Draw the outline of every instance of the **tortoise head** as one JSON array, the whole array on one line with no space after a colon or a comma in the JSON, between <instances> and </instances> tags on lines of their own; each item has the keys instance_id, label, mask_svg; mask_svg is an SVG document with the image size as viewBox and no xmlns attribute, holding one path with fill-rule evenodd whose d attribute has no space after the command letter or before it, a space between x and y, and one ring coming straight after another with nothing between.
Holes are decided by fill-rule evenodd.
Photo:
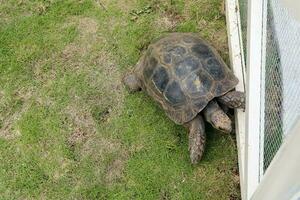
<instances>
[{"instance_id":1,"label":"tortoise head","mask_svg":"<svg viewBox=\"0 0 300 200\"><path fill-rule=\"evenodd\" d=\"M222 131L223 132L229 133L232 132L232 123L228 116L223 112L218 110L213 113L212 113L211 117L210 122L214 128L215 128Z\"/></svg>"}]
</instances>

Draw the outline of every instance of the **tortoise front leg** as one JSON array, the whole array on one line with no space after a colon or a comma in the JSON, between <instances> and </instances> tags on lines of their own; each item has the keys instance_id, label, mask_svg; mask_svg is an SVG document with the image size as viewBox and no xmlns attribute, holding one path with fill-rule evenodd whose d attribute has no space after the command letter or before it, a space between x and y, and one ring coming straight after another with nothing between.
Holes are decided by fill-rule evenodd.
<instances>
[{"instance_id":1,"label":"tortoise front leg","mask_svg":"<svg viewBox=\"0 0 300 200\"><path fill-rule=\"evenodd\" d=\"M215 128L224 132L230 133L232 130L232 122L228 116L226 114L220 107L217 103L217 102L213 100L211 101L210 101L203 111L203 114L206 120L207 121Z\"/></svg>"},{"instance_id":2,"label":"tortoise front leg","mask_svg":"<svg viewBox=\"0 0 300 200\"><path fill-rule=\"evenodd\" d=\"M245 93L238 91L231 91L227 93L220 97L218 97L218 101L223 104L229 107L230 108L245 108Z\"/></svg>"},{"instance_id":3,"label":"tortoise front leg","mask_svg":"<svg viewBox=\"0 0 300 200\"><path fill-rule=\"evenodd\" d=\"M192 164L197 164L201 159L203 155L205 148L206 141L206 137L204 121L202 117L202 116L199 115L196 117L191 121L185 124L186 127L189 128L189 143L190 159Z\"/></svg>"}]
</instances>

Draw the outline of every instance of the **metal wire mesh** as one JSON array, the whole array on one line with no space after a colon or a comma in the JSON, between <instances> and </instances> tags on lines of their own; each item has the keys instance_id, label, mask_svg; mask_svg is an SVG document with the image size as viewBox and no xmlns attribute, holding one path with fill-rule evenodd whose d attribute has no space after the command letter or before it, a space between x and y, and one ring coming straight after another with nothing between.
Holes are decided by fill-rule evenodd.
<instances>
[{"instance_id":1,"label":"metal wire mesh","mask_svg":"<svg viewBox=\"0 0 300 200\"><path fill-rule=\"evenodd\" d=\"M242 32L242 41L243 45L244 57L246 60L247 56L247 14L248 6L247 8L248 0L239 0L240 19Z\"/></svg>"},{"instance_id":2,"label":"metal wire mesh","mask_svg":"<svg viewBox=\"0 0 300 200\"><path fill-rule=\"evenodd\" d=\"M265 72L265 77L261 77L265 79L265 95L263 96L265 104L264 107L264 134L264 145L263 166L264 172L271 162L274 156L280 147L282 140L282 127L282 88L282 73L279 48L278 47L278 42L274 25L274 18L272 9L268 6L271 4L268 4L267 15L266 45Z\"/></svg>"},{"instance_id":3,"label":"metal wire mesh","mask_svg":"<svg viewBox=\"0 0 300 200\"><path fill-rule=\"evenodd\" d=\"M267 17L266 49L265 68L265 87L264 89L265 93L264 100L265 104L264 117L264 140L264 149L263 162L264 170L266 170L271 162L274 156L280 147L285 136L289 131L299 116L300 110L300 86L300 66L300 57L299 59L300 51L300 22L293 17L290 9L285 6L280 0L268 0Z\"/></svg>"},{"instance_id":4,"label":"metal wire mesh","mask_svg":"<svg viewBox=\"0 0 300 200\"><path fill-rule=\"evenodd\" d=\"M281 145L285 136L289 131L297 119L300 115L300 46L300 16L298 20L291 14L290 9L283 3L288 0L264 0L267 1L265 34L262 38L266 39L264 48L265 52L263 60L263 70L262 82L264 83L261 89L262 93L262 110L261 121L262 127L261 132L262 140L260 149L261 155L260 155L262 170L262 174L267 169ZM248 0L238 0L240 11L244 58L247 58L247 22Z\"/></svg>"}]
</instances>

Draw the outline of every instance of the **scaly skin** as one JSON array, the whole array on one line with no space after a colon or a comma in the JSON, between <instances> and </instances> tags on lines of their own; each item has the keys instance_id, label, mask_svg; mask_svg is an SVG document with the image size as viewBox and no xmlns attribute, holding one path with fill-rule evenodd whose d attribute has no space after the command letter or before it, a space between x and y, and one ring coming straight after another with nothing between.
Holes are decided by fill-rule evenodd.
<instances>
[{"instance_id":1,"label":"scaly skin","mask_svg":"<svg viewBox=\"0 0 300 200\"><path fill-rule=\"evenodd\" d=\"M183 125L188 128L189 128L189 145L190 159L192 164L197 164L201 159L203 155L205 149L206 141L205 125L202 116L199 115L196 117L191 121Z\"/></svg>"},{"instance_id":2,"label":"scaly skin","mask_svg":"<svg viewBox=\"0 0 300 200\"><path fill-rule=\"evenodd\" d=\"M245 109L245 94L243 92L237 91L231 91L220 97L218 97L218 101L223 104L229 107L230 108L241 108Z\"/></svg>"},{"instance_id":3,"label":"scaly skin","mask_svg":"<svg viewBox=\"0 0 300 200\"><path fill-rule=\"evenodd\" d=\"M232 123L230 119L226 114L220 107L217 103L217 102L213 100L214 101L210 101L203 111L203 114L206 120L207 121L215 128L223 132L230 133L232 130Z\"/></svg>"},{"instance_id":4,"label":"scaly skin","mask_svg":"<svg viewBox=\"0 0 300 200\"><path fill-rule=\"evenodd\" d=\"M123 79L124 84L127 86L130 92L135 92L141 90L140 81L134 73L129 73L131 74L126 75Z\"/></svg>"}]
</instances>

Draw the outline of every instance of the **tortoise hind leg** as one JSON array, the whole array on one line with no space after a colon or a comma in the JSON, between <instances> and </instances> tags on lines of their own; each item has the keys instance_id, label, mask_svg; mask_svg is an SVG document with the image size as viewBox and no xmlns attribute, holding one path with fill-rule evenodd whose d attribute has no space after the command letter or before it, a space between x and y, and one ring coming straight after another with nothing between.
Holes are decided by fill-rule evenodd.
<instances>
[{"instance_id":1,"label":"tortoise hind leg","mask_svg":"<svg viewBox=\"0 0 300 200\"><path fill-rule=\"evenodd\" d=\"M191 121L184 125L189 128L189 143L190 159L192 164L197 164L201 159L203 155L205 149L206 139L205 127L203 118L199 115L196 117Z\"/></svg>"},{"instance_id":2,"label":"tortoise hind leg","mask_svg":"<svg viewBox=\"0 0 300 200\"><path fill-rule=\"evenodd\" d=\"M133 73L129 73L131 74L127 74L123 79L124 84L128 87L131 92L133 92L140 91L141 89L141 83L137 76Z\"/></svg>"},{"instance_id":3,"label":"tortoise hind leg","mask_svg":"<svg viewBox=\"0 0 300 200\"><path fill-rule=\"evenodd\" d=\"M229 107L230 108L245 108L245 93L238 91L231 91L227 93L220 97L218 97L218 101L223 104Z\"/></svg>"}]
</instances>

